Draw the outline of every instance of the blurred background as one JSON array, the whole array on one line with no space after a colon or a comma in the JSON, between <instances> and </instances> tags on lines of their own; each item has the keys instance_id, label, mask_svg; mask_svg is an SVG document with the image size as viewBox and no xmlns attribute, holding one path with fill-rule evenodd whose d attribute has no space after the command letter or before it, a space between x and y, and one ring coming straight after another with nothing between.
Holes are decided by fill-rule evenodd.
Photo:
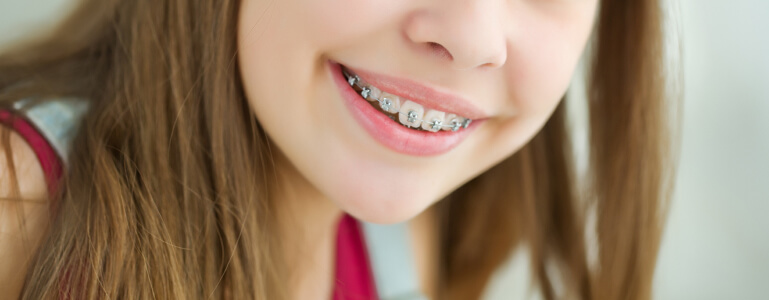
<instances>
[{"instance_id":1,"label":"blurred background","mask_svg":"<svg viewBox=\"0 0 769 300\"><path fill-rule=\"evenodd\" d=\"M669 0L671 37L678 38L682 50L677 62L684 74L683 137L677 187L662 245L655 282L655 299L676 300L769 299L769 16L769 0ZM0 0L0 48L44 31L55 23L72 8L73 0ZM522 299L527 293L526 258L515 254L508 267L500 273L487 294L489 299Z\"/></svg>"}]
</instances>

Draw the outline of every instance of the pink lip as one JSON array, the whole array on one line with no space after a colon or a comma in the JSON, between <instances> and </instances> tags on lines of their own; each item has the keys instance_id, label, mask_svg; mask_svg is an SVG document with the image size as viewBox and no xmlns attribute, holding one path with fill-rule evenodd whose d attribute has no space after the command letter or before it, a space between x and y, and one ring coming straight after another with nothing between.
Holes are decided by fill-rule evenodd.
<instances>
[{"instance_id":1,"label":"pink lip","mask_svg":"<svg viewBox=\"0 0 769 300\"><path fill-rule=\"evenodd\" d=\"M391 76L345 66L364 81L371 84L383 91L394 95L408 99L425 107L425 109L434 109L445 112L472 119L474 121L483 119L489 117L483 111L467 100L454 94L443 92L408 79L398 78Z\"/></svg>"},{"instance_id":2,"label":"pink lip","mask_svg":"<svg viewBox=\"0 0 769 300\"><path fill-rule=\"evenodd\" d=\"M332 78L339 89L344 102L357 122L376 140L381 144L397 152L417 156L429 156L442 154L454 148L461 142L485 120L475 118L468 128L459 130L455 132L450 131L428 132L409 129L395 122L375 108L352 89L342 74L341 67L338 63L329 61L328 65ZM461 104L453 101L451 105L443 104L431 105L434 100L428 100L428 107L439 109L449 107L446 111L455 112ZM476 110L470 113L462 112L462 116L484 116ZM428 88L422 87L415 90L423 93ZM408 88L399 90L409 92ZM357 70L353 70L360 76Z\"/></svg>"}]
</instances>

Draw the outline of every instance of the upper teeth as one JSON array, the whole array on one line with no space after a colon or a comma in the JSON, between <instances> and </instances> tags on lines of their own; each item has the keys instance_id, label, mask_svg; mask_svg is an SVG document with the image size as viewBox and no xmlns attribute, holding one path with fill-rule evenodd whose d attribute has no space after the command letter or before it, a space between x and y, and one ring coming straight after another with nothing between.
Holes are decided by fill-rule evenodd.
<instances>
[{"instance_id":1,"label":"upper teeth","mask_svg":"<svg viewBox=\"0 0 769 300\"><path fill-rule=\"evenodd\" d=\"M431 109L425 111L424 107L407 99L396 96L382 91L376 87L369 84L360 79L357 75L351 75L344 71L348 83L352 86L360 88L360 95L366 100L379 102L379 105L382 110L390 113L397 113L399 122L404 125L411 128L420 128L427 131L436 132L440 130L448 131L446 130L456 131L462 128L467 128L472 120L467 118Z\"/></svg>"}]
</instances>

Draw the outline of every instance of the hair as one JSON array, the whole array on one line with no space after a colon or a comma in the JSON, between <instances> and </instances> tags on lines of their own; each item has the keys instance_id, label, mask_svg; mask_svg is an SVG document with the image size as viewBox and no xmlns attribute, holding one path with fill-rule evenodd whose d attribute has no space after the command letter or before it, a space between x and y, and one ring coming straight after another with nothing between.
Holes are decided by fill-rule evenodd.
<instances>
[{"instance_id":1,"label":"hair","mask_svg":"<svg viewBox=\"0 0 769 300\"><path fill-rule=\"evenodd\" d=\"M246 103L238 68L236 38L239 1L86 0L51 36L0 55L0 105L31 96L42 101L62 96L87 98L91 107L78 134L58 193L51 197L59 207L27 274L22 299L95 298L226 299L284 299L288 297L279 236L274 231L276 220L270 189L276 184L268 139ZM544 298L619 299L650 299L656 257L673 181L672 123L669 97L662 65L662 15L659 0L601 0L593 38L588 82L589 122L589 154L587 174L577 174L565 104L563 100L542 130L522 149L436 204L440 233L439 299L478 299L492 274L518 245L529 248L533 276ZM597 253L591 254L585 235L596 235ZM564 293L558 293L553 277L563 278ZM558 266L559 276L553 276L552 265ZM597 262L589 263L589 256L597 254Z\"/></svg>"}]
</instances>

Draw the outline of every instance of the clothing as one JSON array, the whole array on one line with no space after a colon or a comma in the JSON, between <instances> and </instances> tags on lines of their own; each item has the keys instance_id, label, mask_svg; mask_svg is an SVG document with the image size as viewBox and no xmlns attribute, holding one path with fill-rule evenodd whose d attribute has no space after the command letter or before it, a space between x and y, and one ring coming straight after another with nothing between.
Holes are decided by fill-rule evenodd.
<instances>
[{"instance_id":1,"label":"clothing","mask_svg":"<svg viewBox=\"0 0 769 300\"><path fill-rule=\"evenodd\" d=\"M53 193L55 190L62 171L60 160L55 151L47 141L30 123L23 119L16 116L9 111L0 109L0 124L3 124L17 133L26 141L33 150L38 160L45 175L49 193Z\"/></svg>"},{"instance_id":2,"label":"clothing","mask_svg":"<svg viewBox=\"0 0 769 300\"><path fill-rule=\"evenodd\" d=\"M336 281L333 296L333 300L338 300L377 299L377 295L368 256L359 222L351 216L344 214L341 219L337 230L336 268L335 273Z\"/></svg>"},{"instance_id":3,"label":"clothing","mask_svg":"<svg viewBox=\"0 0 769 300\"><path fill-rule=\"evenodd\" d=\"M363 300L378 299L366 248L359 221L346 214L339 221L336 244L335 283L332 296L332 300ZM36 118L26 118L9 110L0 109L0 123L15 131L28 143L35 153L41 165L47 181L49 191L53 194L62 175L62 166L66 166L66 153L57 153L56 148L68 150L67 141L62 141L68 134L64 133L50 134L43 134L40 128L45 128L40 120L46 120L45 115L41 115ZM59 118L59 122L79 122L79 118ZM57 124L54 128L78 128L73 124ZM48 114L57 113L48 108ZM57 147L53 145L64 145ZM79 116L76 112L75 116Z\"/></svg>"}]
</instances>

